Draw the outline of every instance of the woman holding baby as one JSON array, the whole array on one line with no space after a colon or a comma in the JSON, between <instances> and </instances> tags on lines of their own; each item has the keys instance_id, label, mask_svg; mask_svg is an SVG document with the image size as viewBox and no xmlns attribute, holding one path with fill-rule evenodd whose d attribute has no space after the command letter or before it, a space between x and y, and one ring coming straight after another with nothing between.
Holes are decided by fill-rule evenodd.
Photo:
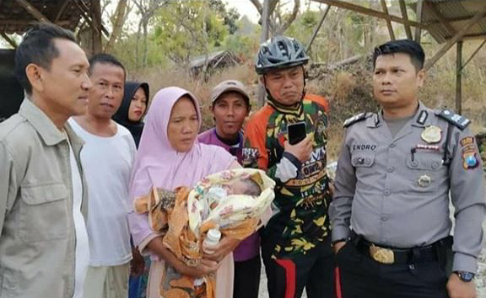
<instances>
[{"instance_id":1,"label":"woman holding baby","mask_svg":"<svg viewBox=\"0 0 486 298\"><path fill-rule=\"evenodd\" d=\"M240 167L234 157L221 148L199 143L196 138L200 128L202 120L198 103L196 99L189 91L176 87L169 87L161 90L156 94L147 116L144 130L141 139L133 171L130 194L131 199L147 194L152 186L172 190L180 186L192 187L205 176L228 169ZM162 235L154 232L150 227L146 215L132 212L129 216L130 227L135 244L143 254L152 254L154 261L149 275L148 298L159 297L160 280L167 264L180 274L198 278L216 271L216 285L215 294L217 298L231 298L233 293L233 261L231 253L240 241L229 237L223 237L212 255L204 255L199 265L192 267L188 266L164 246Z\"/></svg>"}]
</instances>

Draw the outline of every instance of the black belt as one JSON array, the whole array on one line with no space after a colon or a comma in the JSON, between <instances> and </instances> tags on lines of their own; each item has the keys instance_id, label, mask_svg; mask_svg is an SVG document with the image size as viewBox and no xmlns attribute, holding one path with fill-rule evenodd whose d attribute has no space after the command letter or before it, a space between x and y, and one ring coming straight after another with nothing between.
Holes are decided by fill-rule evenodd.
<instances>
[{"instance_id":1,"label":"black belt","mask_svg":"<svg viewBox=\"0 0 486 298\"><path fill-rule=\"evenodd\" d=\"M439 246L442 246L442 241L440 240L430 245L406 249L387 247L372 243L361 237L357 236L356 238L350 241L354 242L359 251L378 262L385 264L405 264L422 263L434 261L439 261L438 252Z\"/></svg>"}]
</instances>

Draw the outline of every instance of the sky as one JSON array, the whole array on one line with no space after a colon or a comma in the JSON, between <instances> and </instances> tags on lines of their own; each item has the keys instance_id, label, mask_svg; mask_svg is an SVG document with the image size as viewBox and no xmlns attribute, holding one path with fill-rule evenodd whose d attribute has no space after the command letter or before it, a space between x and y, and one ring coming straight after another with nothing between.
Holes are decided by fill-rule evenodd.
<instances>
[{"instance_id":1,"label":"sky","mask_svg":"<svg viewBox=\"0 0 486 298\"><path fill-rule=\"evenodd\" d=\"M222 0L227 6L229 8L235 8L242 16L246 15L252 22L257 23L260 17L260 16L257 10L250 0ZM283 9L286 11L291 11L293 8L293 0L280 0L283 5ZM316 2L311 2L310 7L313 10L319 10L319 7L324 5L320 3ZM301 11L303 11L307 8L309 0L301 1ZM259 0L261 4L264 0Z\"/></svg>"},{"instance_id":2,"label":"sky","mask_svg":"<svg viewBox=\"0 0 486 298\"><path fill-rule=\"evenodd\" d=\"M259 22L258 21L260 16L257 10L254 5L249 1L251 0L224 0L223 2L225 3L228 8L234 8L239 12L241 16L245 15L249 18L248 19L255 23Z\"/></svg>"}]
</instances>

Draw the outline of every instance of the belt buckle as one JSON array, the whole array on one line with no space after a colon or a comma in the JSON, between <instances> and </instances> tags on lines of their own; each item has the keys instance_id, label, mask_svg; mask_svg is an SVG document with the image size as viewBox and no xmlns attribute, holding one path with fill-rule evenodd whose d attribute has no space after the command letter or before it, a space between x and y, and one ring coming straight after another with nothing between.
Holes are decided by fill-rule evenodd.
<instances>
[{"instance_id":1,"label":"belt buckle","mask_svg":"<svg viewBox=\"0 0 486 298\"><path fill-rule=\"evenodd\" d=\"M393 264L394 262L394 253L392 250L376 246L372 243L370 247L369 246L369 251L372 258L376 261L383 264Z\"/></svg>"}]
</instances>

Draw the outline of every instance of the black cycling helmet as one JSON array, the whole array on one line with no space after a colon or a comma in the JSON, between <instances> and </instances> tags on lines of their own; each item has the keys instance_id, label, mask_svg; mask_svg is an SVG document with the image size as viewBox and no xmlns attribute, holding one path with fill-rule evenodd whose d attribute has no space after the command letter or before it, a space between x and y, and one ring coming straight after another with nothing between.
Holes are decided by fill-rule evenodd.
<instances>
[{"instance_id":1,"label":"black cycling helmet","mask_svg":"<svg viewBox=\"0 0 486 298\"><path fill-rule=\"evenodd\" d=\"M296 39L284 36L277 36L271 38L261 45L255 61L255 69L258 74L263 74L271 70L286 68L307 64L310 57L306 55L304 46Z\"/></svg>"}]
</instances>

